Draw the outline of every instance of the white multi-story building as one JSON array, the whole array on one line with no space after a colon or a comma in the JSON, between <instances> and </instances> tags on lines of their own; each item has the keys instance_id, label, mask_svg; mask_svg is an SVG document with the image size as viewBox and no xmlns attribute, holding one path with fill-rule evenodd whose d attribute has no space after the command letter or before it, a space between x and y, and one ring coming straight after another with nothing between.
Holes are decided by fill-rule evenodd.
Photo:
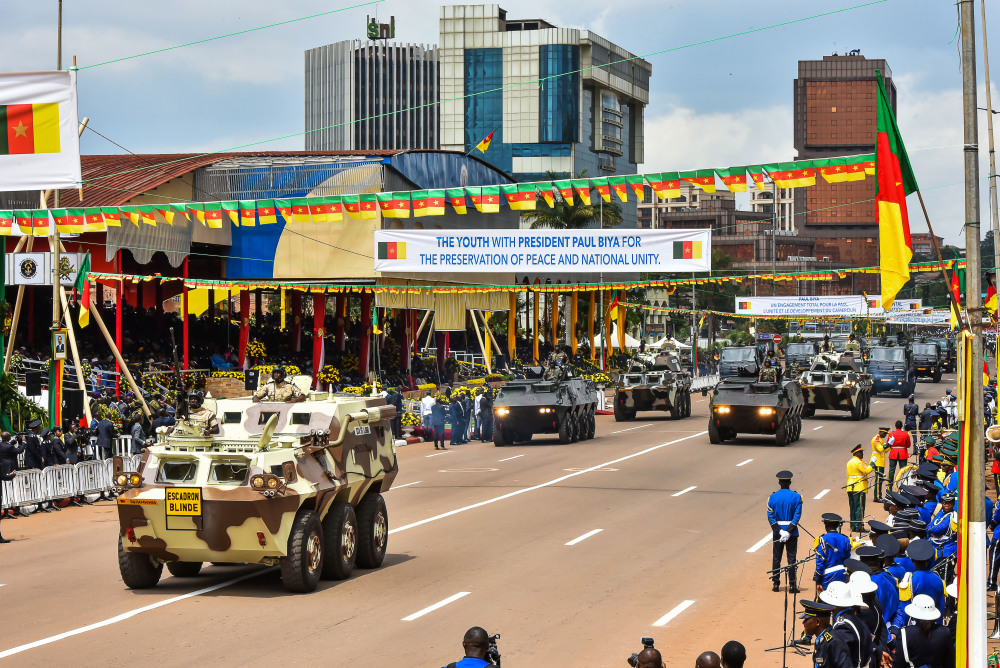
<instances>
[{"instance_id":1,"label":"white multi-story building","mask_svg":"<svg viewBox=\"0 0 1000 668\"><path fill-rule=\"evenodd\" d=\"M750 195L750 210L757 212L773 214L775 210L775 203L777 203L777 230L782 231L793 231L797 229L795 218L795 199L796 189L783 188L777 188L777 197L776 201L773 187L761 192L753 184L747 188Z\"/></svg>"}]
</instances>

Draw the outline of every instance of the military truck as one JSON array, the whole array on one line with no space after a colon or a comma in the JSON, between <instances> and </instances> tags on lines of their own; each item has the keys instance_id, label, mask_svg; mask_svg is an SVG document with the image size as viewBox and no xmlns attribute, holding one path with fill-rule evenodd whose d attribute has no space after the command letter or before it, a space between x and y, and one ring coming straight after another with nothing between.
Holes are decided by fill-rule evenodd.
<instances>
[{"instance_id":1,"label":"military truck","mask_svg":"<svg viewBox=\"0 0 1000 668\"><path fill-rule=\"evenodd\" d=\"M621 375L616 383L614 403L614 413L616 421L629 421L635 418L637 411L658 411L669 412L672 419L689 417L691 413L691 375L682 369L678 356L674 353L663 353L655 356L648 370L641 366Z\"/></svg>"},{"instance_id":2,"label":"military truck","mask_svg":"<svg viewBox=\"0 0 1000 668\"><path fill-rule=\"evenodd\" d=\"M808 369L817 352L816 344L809 342L788 343L785 352L785 364L788 377L795 377L804 370Z\"/></svg>"},{"instance_id":3,"label":"military truck","mask_svg":"<svg viewBox=\"0 0 1000 668\"><path fill-rule=\"evenodd\" d=\"M809 370L802 373L799 379L804 399L803 417L812 417L817 410L849 411L853 420L866 419L870 414L871 393L873 384L872 377L867 373L863 372L860 363L860 358L849 352L844 354L832 353L820 353L814 360Z\"/></svg>"},{"instance_id":4,"label":"military truck","mask_svg":"<svg viewBox=\"0 0 1000 668\"><path fill-rule=\"evenodd\" d=\"M937 343L929 342L911 343L911 348L914 370L914 374L916 378L925 377L930 377L934 383L940 382L942 375L942 354Z\"/></svg>"},{"instance_id":5,"label":"military truck","mask_svg":"<svg viewBox=\"0 0 1000 668\"><path fill-rule=\"evenodd\" d=\"M898 392L901 396L905 397L912 393L915 387L916 380L914 375L910 353L906 348L894 346L871 347L868 359L868 372L873 378L872 394L876 395L883 392Z\"/></svg>"},{"instance_id":6,"label":"military truck","mask_svg":"<svg viewBox=\"0 0 1000 668\"><path fill-rule=\"evenodd\" d=\"M557 434L560 443L567 443L594 438L596 431L596 387L593 381L565 375L558 380L546 380L542 378L542 367L528 367L525 371L525 378L508 381L500 390L494 402L494 444L498 447L530 441L534 434Z\"/></svg>"},{"instance_id":7,"label":"military truck","mask_svg":"<svg viewBox=\"0 0 1000 668\"><path fill-rule=\"evenodd\" d=\"M156 586L164 565L174 577L196 576L205 562L279 565L285 587L292 592L314 591L320 579L346 579L355 567L378 568L385 557L388 534L388 516L383 496L397 476L396 449L389 424L396 411L381 398L315 394L302 403L252 403L249 398L205 402L207 407L217 411L219 434L206 436L204 428L179 421L173 432L145 450L137 470L129 470L122 458L114 458L114 473L119 521L118 559L122 579L132 590Z\"/></svg>"},{"instance_id":8,"label":"military truck","mask_svg":"<svg viewBox=\"0 0 1000 668\"><path fill-rule=\"evenodd\" d=\"M762 357L758 349L752 346L744 347L729 347L721 349L719 363L719 374L721 378L740 376L741 369L749 368L754 376L758 375L762 364Z\"/></svg>"},{"instance_id":9,"label":"military truck","mask_svg":"<svg viewBox=\"0 0 1000 668\"><path fill-rule=\"evenodd\" d=\"M941 367L943 372L954 373L956 369L957 359L956 339L948 337L930 339L929 342L937 344L941 354Z\"/></svg>"},{"instance_id":10,"label":"military truck","mask_svg":"<svg viewBox=\"0 0 1000 668\"><path fill-rule=\"evenodd\" d=\"M774 434L776 445L783 446L798 440L801 434L802 422L803 397L801 388L797 380L785 380L777 382L759 382L748 370L744 375L724 378L717 384L710 398L708 432L710 443L717 444L733 439L739 434Z\"/></svg>"}]
</instances>

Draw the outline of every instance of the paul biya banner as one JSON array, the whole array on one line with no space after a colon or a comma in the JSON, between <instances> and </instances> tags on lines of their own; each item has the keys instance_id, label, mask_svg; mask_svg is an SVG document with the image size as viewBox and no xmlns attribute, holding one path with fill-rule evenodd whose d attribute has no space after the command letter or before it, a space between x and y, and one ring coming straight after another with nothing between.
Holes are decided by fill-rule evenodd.
<instances>
[{"instance_id":1,"label":"paul biya banner","mask_svg":"<svg viewBox=\"0 0 1000 668\"><path fill-rule=\"evenodd\" d=\"M614 273L655 272L700 272L709 270L711 259L711 236L709 230L381 230L375 231L374 270L391 272L499 272L523 269L533 269L554 272L593 272Z\"/></svg>"},{"instance_id":2,"label":"paul biya banner","mask_svg":"<svg viewBox=\"0 0 1000 668\"><path fill-rule=\"evenodd\" d=\"M779 297L735 297L735 313L742 315L781 316L855 316L860 317L884 315L885 311L882 307L880 298L860 295L847 296L801 296ZM920 299L896 299L890 309L890 313L900 313L922 311L922 303Z\"/></svg>"}]
</instances>

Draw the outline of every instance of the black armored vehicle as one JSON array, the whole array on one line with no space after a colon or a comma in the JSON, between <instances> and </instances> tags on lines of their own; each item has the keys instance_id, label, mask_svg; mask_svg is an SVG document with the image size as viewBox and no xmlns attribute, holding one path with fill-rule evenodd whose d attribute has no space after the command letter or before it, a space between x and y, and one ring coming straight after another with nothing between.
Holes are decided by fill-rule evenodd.
<instances>
[{"instance_id":1,"label":"black armored vehicle","mask_svg":"<svg viewBox=\"0 0 1000 668\"><path fill-rule=\"evenodd\" d=\"M716 444L734 438L739 434L774 434L776 445L783 446L795 441L800 437L804 402L801 388L797 380L769 381L758 381L756 375L750 375L747 368L743 375L723 378L714 389L710 402L710 413L708 429L710 443Z\"/></svg>"},{"instance_id":2,"label":"black armored vehicle","mask_svg":"<svg viewBox=\"0 0 1000 668\"><path fill-rule=\"evenodd\" d=\"M721 350L719 362L719 374L721 378L739 376L742 369L755 376L759 374L763 359L760 352L757 348L750 346L744 347L728 347Z\"/></svg>"},{"instance_id":3,"label":"black armored vehicle","mask_svg":"<svg viewBox=\"0 0 1000 668\"><path fill-rule=\"evenodd\" d=\"M627 421L635 418L637 411L660 411L669 412L672 419L688 417L691 413L691 374L682 369L678 356L674 353L662 353L655 356L651 365L648 369L641 365L620 376L615 388L614 413L616 421Z\"/></svg>"},{"instance_id":4,"label":"black armored vehicle","mask_svg":"<svg viewBox=\"0 0 1000 668\"><path fill-rule=\"evenodd\" d=\"M934 383L940 382L943 370L942 367L945 361L939 346L936 342L921 342L911 344L911 348L915 377L930 377Z\"/></svg>"},{"instance_id":5,"label":"black armored vehicle","mask_svg":"<svg viewBox=\"0 0 1000 668\"><path fill-rule=\"evenodd\" d=\"M498 447L531 440L533 434L557 434L561 444L594 438L596 430L596 387L592 380L564 376L555 380L547 380L542 378L542 367L528 367L525 371L525 378L510 381L502 387L494 403L494 443Z\"/></svg>"},{"instance_id":6,"label":"black armored vehicle","mask_svg":"<svg viewBox=\"0 0 1000 668\"><path fill-rule=\"evenodd\" d=\"M900 396L905 397L913 393L916 382L910 353L907 348L895 346L871 347L868 359L868 372L873 378L872 395L884 392L899 392Z\"/></svg>"}]
</instances>

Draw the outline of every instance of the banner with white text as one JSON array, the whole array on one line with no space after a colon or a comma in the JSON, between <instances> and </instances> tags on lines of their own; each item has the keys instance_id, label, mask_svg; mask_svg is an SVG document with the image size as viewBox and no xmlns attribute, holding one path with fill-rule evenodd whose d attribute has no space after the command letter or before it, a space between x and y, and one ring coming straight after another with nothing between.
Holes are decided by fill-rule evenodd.
<instances>
[{"instance_id":1,"label":"banner with white text","mask_svg":"<svg viewBox=\"0 0 1000 668\"><path fill-rule=\"evenodd\" d=\"M803 317L818 316L875 317L886 315L879 297L867 297L863 295L836 296L740 297L735 297L735 315L780 316L799 316ZM918 312L922 310L922 301L918 299L896 299L890 310L891 313Z\"/></svg>"},{"instance_id":2,"label":"banner with white text","mask_svg":"<svg viewBox=\"0 0 1000 668\"><path fill-rule=\"evenodd\" d=\"M487 230L472 230L379 230L374 233L374 270L388 272L459 272L472 273L528 270L558 272L628 273L641 272L707 272L711 265L711 230L645 230L627 229L605 230Z\"/></svg>"}]
</instances>

